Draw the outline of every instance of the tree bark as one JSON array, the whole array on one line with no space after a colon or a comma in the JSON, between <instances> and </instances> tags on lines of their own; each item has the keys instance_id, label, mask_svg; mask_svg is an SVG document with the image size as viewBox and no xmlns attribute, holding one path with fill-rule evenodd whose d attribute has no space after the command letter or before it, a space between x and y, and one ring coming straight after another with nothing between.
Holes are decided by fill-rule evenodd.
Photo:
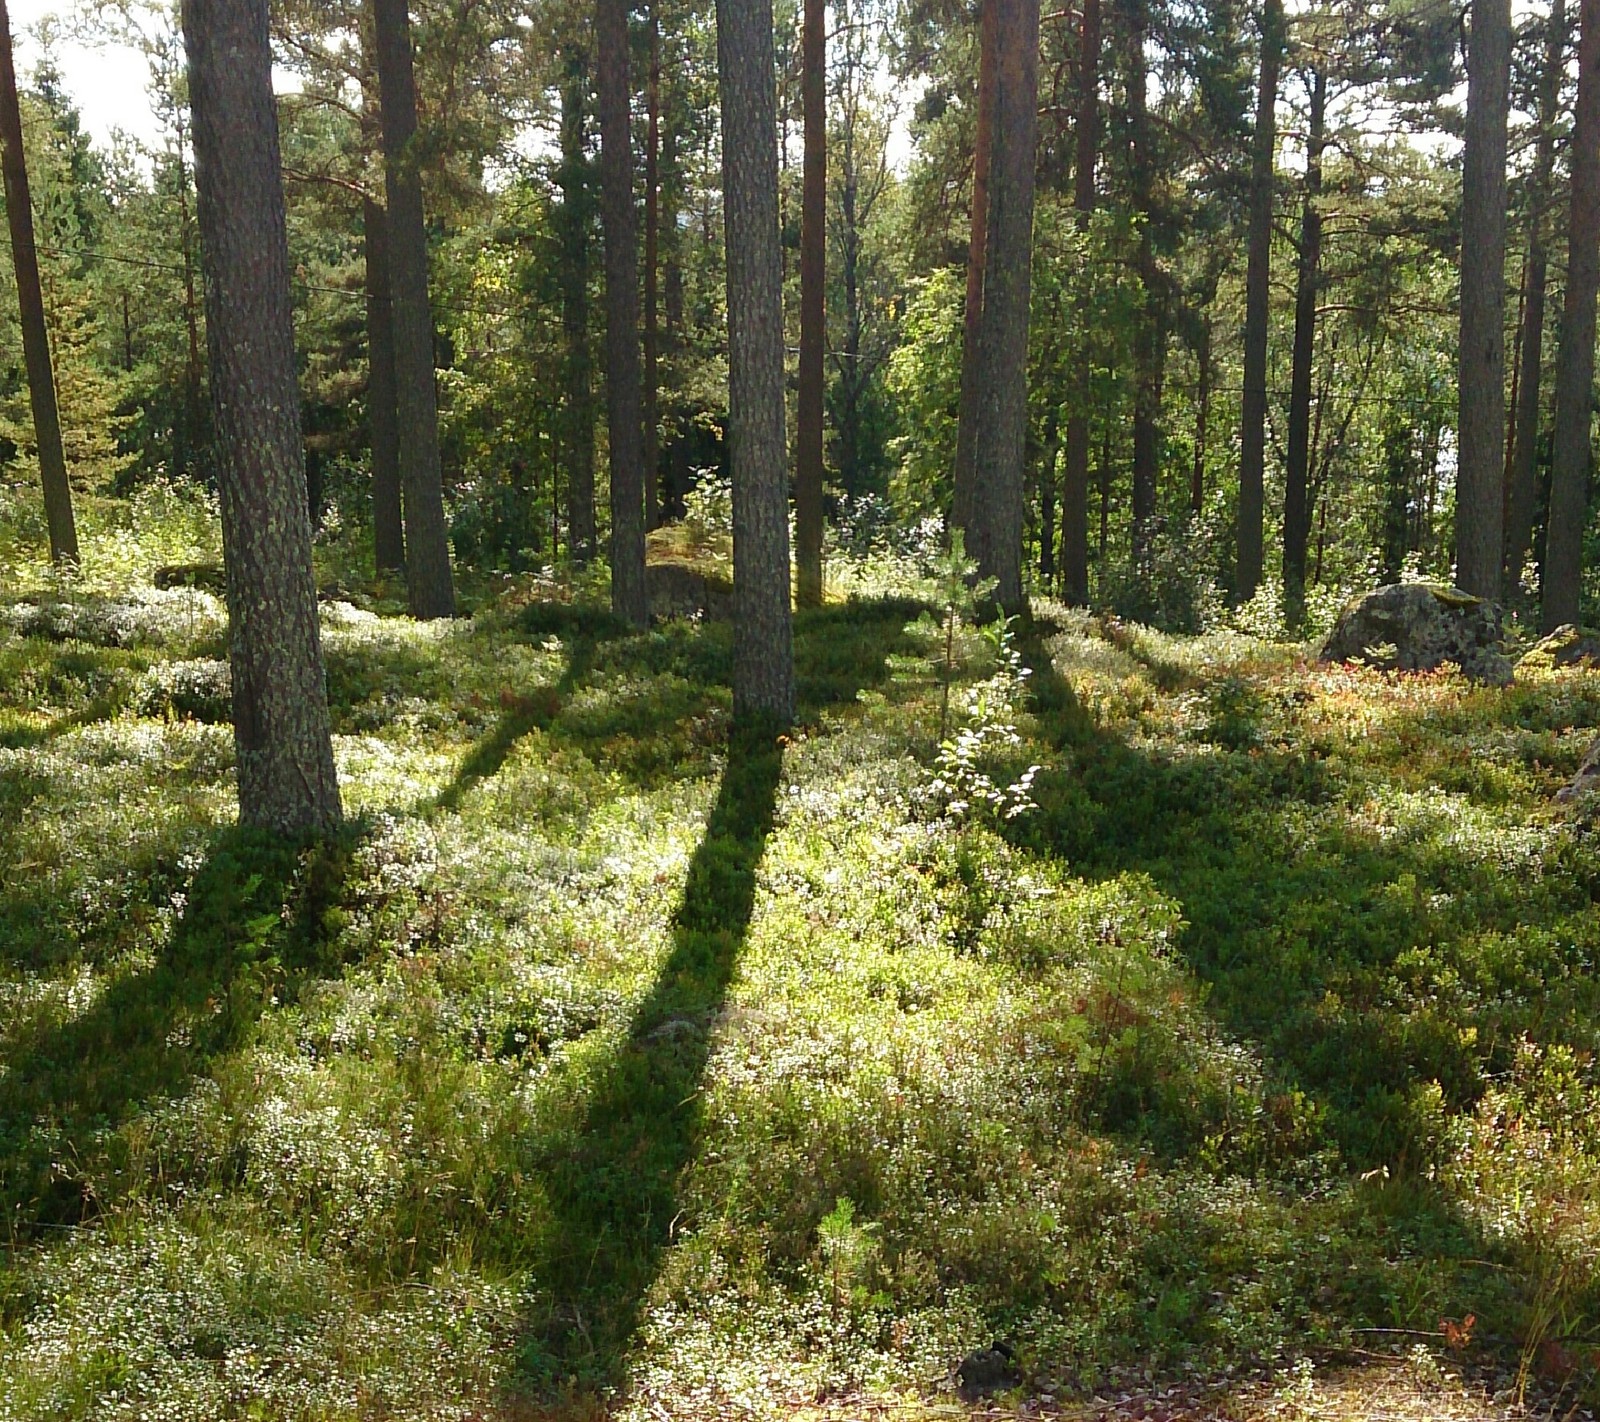
<instances>
[{"instance_id":1,"label":"tree bark","mask_svg":"<svg viewBox=\"0 0 1600 1422\"><path fill-rule=\"evenodd\" d=\"M611 546L611 597L613 612L630 625L643 626L649 621L644 577L645 557L644 469L639 327L638 245L632 176L627 0L598 0L596 11L598 60L597 95L601 135L601 199L606 295L606 379L610 464Z\"/></svg>"},{"instance_id":2,"label":"tree bark","mask_svg":"<svg viewBox=\"0 0 1600 1422\"><path fill-rule=\"evenodd\" d=\"M562 158L556 181L562 192L558 223L565 387L562 440L567 480L567 531L569 556L575 568L583 568L593 559L597 542L594 488L594 441L595 417L589 323L589 285L593 207L588 158L585 146L586 59L576 48L567 50L561 96L560 142Z\"/></svg>"},{"instance_id":3,"label":"tree bark","mask_svg":"<svg viewBox=\"0 0 1600 1422\"><path fill-rule=\"evenodd\" d=\"M804 125L803 192L801 248L801 328L799 357L797 451L795 486L797 600L800 606L820 606L823 597L824 375L825 325L827 137L826 86L826 0L804 0L802 94Z\"/></svg>"},{"instance_id":4,"label":"tree bark","mask_svg":"<svg viewBox=\"0 0 1600 1422\"><path fill-rule=\"evenodd\" d=\"M1568 271L1557 372L1550 505L1542 597L1542 629L1547 632L1580 618L1582 537L1586 520L1591 441L1597 292L1600 288L1600 0L1581 0L1578 91L1571 148L1571 203L1568 244Z\"/></svg>"},{"instance_id":5,"label":"tree bark","mask_svg":"<svg viewBox=\"0 0 1600 1422\"><path fill-rule=\"evenodd\" d=\"M1319 205L1322 181L1322 160L1326 135L1326 69L1318 67L1312 76L1296 298L1288 436L1286 456L1282 571L1285 614L1290 627L1297 627L1303 614L1307 547L1309 533L1308 480L1311 440L1311 401L1322 230L1322 219Z\"/></svg>"},{"instance_id":6,"label":"tree bark","mask_svg":"<svg viewBox=\"0 0 1600 1422\"><path fill-rule=\"evenodd\" d=\"M659 485L659 357L660 339L659 322L660 174L660 36L658 0L650 0L650 67L647 82L647 139L645 169L644 304L643 348L644 364L643 414L645 523L647 531L660 525L662 515Z\"/></svg>"},{"instance_id":7,"label":"tree bark","mask_svg":"<svg viewBox=\"0 0 1600 1422\"><path fill-rule=\"evenodd\" d=\"M1535 168L1529 191L1529 229L1522 318L1518 341L1519 358L1511 458L1505 502L1506 526L1505 592L1508 597L1516 597L1531 544L1537 501L1536 455L1539 425L1548 260L1544 238L1545 208L1549 204L1567 30L1565 0L1552 0L1540 90Z\"/></svg>"},{"instance_id":8,"label":"tree bark","mask_svg":"<svg viewBox=\"0 0 1600 1422\"><path fill-rule=\"evenodd\" d=\"M292 324L286 225L265 0L185 0L183 10L196 160L197 205L204 261L208 345L230 624L230 653L240 821L285 833L327 832L341 821L319 637Z\"/></svg>"},{"instance_id":9,"label":"tree bark","mask_svg":"<svg viewBox=\"0 0 1600 1422\"><path fill-rule=\"evenodd\" d=\"M64 453L36 249L8 11L5 0L0 0L0 156L3 160L3 182L18 294L25 363L38 454L52 561L58 565L76 562L79 552L67 469Z\"/></svg>"},{"instance_id":10,"label":"tree bark","mask_svg":"<svg viewBox=\"0 0 1600 1422\"><path fill-rule=\"evenodd\" d=\"M739 721L787 724L793 720L795 699L786 478L782 300L776 139L777 135L773 24L770 0L717 0L717 18L729 344L729 404L727 444L733 484L734 552L734 715Z\"/></svg>"},{"instance_id":11,"label":"tree bark","mask_svg":"<svg viewBox=\"0 0 1600 1422\"><path fill-rule=\"evenodd\" d=\"M959 397L956 459L953 477L952 524L966 530L972 520L976 474L976 429L981 377L978 367L978 345L984 294L989 217L989 179L992 163L993 134L997 96L997 0L979 0L980 47L969 242L966 277L961 378Z\"/></svg>"},{"instance_id":12,"label":"tree bark","mask_svg":"<svg viewBox=\"0 0 1600 1422\"><path fill-rule=\"evenodd\" d=\"M1209 317L1201 315L1202 327L1196 358L1197 364L1197 401L1190 502L1191 512L1198 517L1202 513L1204 502L1208 431L1212 380L1212 332Z\"/></svg>"},{"instance_id":13,"label":"tree bark","mask_svg":"<svg viewBox=\"0 0 1600 1422\"><path fill-rule=\"evenodd\" d=\"M1507 122L1511 33L1510 0L1472 0L1468 95L1463 170L1457 499L1455 540L1457 584L1466 592L1492 599L1499 598L1503 542L1504 318Z\"/></svg>"},{"instance_id":14,"label":"tree bark","mask_svg":"<svg viewBox=\"0 0 1600 1422\"><path fill-rule=\"evenodd\" d=\"M412 616L424 619L454 616L455 604L442 490L442 469L438 433L432 317L428 291L428 252L417 144L417 109L407 0L373 0L375 44L382 120L400 476L403 490L408 597Z\"/></svg>"},{"instance_id":15,"label":"tree bark","mask_svg":"<svg viewBox=\"0 0 1600 1422\"><path fill-rule=\"evenodd\" d=\"M1238 602L1250 601L1259 587L1263 569L1265 440L1274 174L1276 143L1276 106L1284 38L1283 0L1264 0L1261 25L1262 35L1255 125L1252 151L1244 345L1235 595Z\"/></svg>"},{"instance_id":16,"label":"tree bark","mask_svg":"<svg viewBox=\"0 0 1600 1422\"><path fill-rule=\"evenodd\" d=\"M364 202L365 289L369 368L367 399L371 456L375 563L379 572L402 572L405 566L392 322L389 289L385 211L381 204L369 197Z\"/></svg>"},{"instance_id":17,"label":"tree bark","mask_svg":"<svg viewBox=\"0 0 1600 1422\"><path fill-rule=\"evenodd\" d=\"M1132 545L1136 559L1147 550L1157 503L1157 482L1160 453L1160 393L1164 347L1162 298L1152 242L1153 174L1146 90L1147 64L1144 45L1148 26L1145 0L1127 0L1127 92L1129 157L1136 210L1142 215L1136 263L1145 296L1135 339L1135 378L1132 465Z\"/></svg>"},{"instance_id":18,"label":"tree bark","mask_svg":"<svg viewBox=\"0 0 1600 1422\"><path fill-rule=\"evenodd\" d=\"M1027 417L1026 380L1035 177L1040 13L1038 0L994 0L997 68L982 311L977 342L978 391L974 419L974 481L968 545L983 577L996 579L996 596L1004 609L1017 613L1025 607L1021 568Z\"/></svg>"},{"instance_id":19,"label":"tree bark","mask_svg":"<svg viewBox=\"0 0 1600 1422\"><path fill-rule=\"evenodd\" d=\"M1087 316L1080 310L1080 330L1085 332L1082 358L1078 368L1078 388L1066 432L1065 463L1061 518L1061 562L1064 598L1071 605L1088 603L1088 501L1090 428L1086 402L1092 381L1092 362L1086 337ZM1074 170L1074 208L1078 232L1086 233L1095 207L1095 173L1098 144L1098 90L1101 41L1101 0L1083 0L1078 67L1078 109L1076 119Z\"/></svg>"}]
</instances>

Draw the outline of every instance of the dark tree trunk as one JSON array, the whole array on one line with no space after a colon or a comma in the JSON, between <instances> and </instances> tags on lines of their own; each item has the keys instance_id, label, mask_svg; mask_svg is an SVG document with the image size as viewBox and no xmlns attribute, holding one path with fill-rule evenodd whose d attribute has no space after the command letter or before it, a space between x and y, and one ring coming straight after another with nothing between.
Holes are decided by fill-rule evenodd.
<instances>
[{"instance_id":1,"label":"dark tree trunk","mask_svg":"<svg viewBox=\"0 0 1600 1422\"><path fill-rule=\"evenodd\" d=\"M659 485L659 351L660 147L660 42L658 0L652 0L650 12L650 67L647 84L647 140L645 170L644 299L643 353L644 359L643 420L646 529L653 529L661 523L661 503Z\"/></svg>"},{"instance_id":2,"label":"dark tree trunk","mask_svg":"<svg viewBox=\"0 0 1600 1422\"><path fill-rule=\"evenodd\" d=\"M1240 603L1253 597L1260 583L1263 567L1265 436L1276 125L1275 115L1284 38L1283 0L1265 0L1262 15L1261 53L1252 155L1246 295L1235 596Z\"/></svg>"},{"instance_id":3,"label":"dark tree trunk","mask_svg":"<svg viewBox=\"0 0 1600 1422\"><path fill-rule=\"evenodd\" d=\"M199 472L203 462L200 456L203 443L202 406L204 376L201 350L199 303L196 292L195 243L189 197L189 178L183 159L184 137L180 127L177 140L178 172L179 225L184 287L184 314L187 342L184 388L184 412L176 466L181 474Z\"/></svg>"},{"instance_id":4,"label":"dark tree trunk","mask_svg":"<svg viewBox=\"0 0 1600 1422\"><path fill-rule=\"evenodd\" d=\"M1040 513L1039 568L1041 579L1047 592L1053 594L1056 580L1055 551L1056 483L1056 466L1059 452L1058 417L1053 408L1047 417L1039 471L1039 501Z\"/></svg>"},{"instance_id":5,"label":"dark tree trunk","mask_svg":"<svg viewBox=\"0 0 1600 1422\"><path fill-rule=\"evenodd\" d=\"M3 159L4 190L18 293L26 371L38 453L52 560L58 564L76 562L79 552L60 425L38 265L8 13L5 0L0 0L0 155Z\"/></svg>"},{"instance_id":6,"label":"dark tree trunk","mask_svg":"<svg viewBox=\"0 0 1600 1422\"><path fill-rule=\"evenodd\" d=\"M1511 29L1510 0L1472 0L1468 96L1463 167L1456 554L1456 582L1467 592L1493 599L1499 597L1503 547L1504 313L1507 123Z\"/></svg>"},{"instance_id":7,"label":"dark tree trunk","mask_svg":"<svg viewBox=\"0 0 1600 1422\"><path fill-rule=\"evenodd\" d=\"M977 346L978 395L974 415L974 478L969 545L983 577L996 579L996 595L1003 609L1019 612L1024 606L1021 565L1027 418L1026 378L1035 175L1040 12L1038 0L994 0L997 65L982 310Z\"/></svg>"},{"instance_id":8,"label":"dark tree trunk","mask_svg":"<svg viewBox=\"0 0 1600 1422\"><path fill-rule=\"evenodd\" d=\"M661 195L662 216L661 227L666 236L663 277L665 316L665 344L668 351L675 351L681 342L684 318L683 273L680 235L678 229L678 215L682 191L678 159L679 136L673 114L669 109L662 138L661 157L663 176Z\"/></svg>"},{"instance_id":9,"label":"dark tree trunk","mask_svg":"<svg viewBox=\"0 0 1600 1422\"><path fill-rule=\"evenodd\" d=\"M1061 522L1061 561L1064 597L1069 604L1082 605L1088 603L1088 499L1090 426L1086 403L1092 380L1092 359L1085 333L1082 358L1078 368L1078 388L1067 428ZM1079 232L1087 230L1095 205L1095 173L1098 143L1098 93L1101 34L1100 0L1084 0L1080 30L1074 172L1074 206ZM1087 331L1087 318L1080 312L1080 330Z\"/></svg>"},{"instance_id":10,"label":"dark tree trunk","mask_svg":"<svg viewBox=\"0 0 1600 1422\"><path fill-rule=\"evenodd\" d=\"M1591 442L1597 292L1600 288L1600 0L1581 0L1578 91L1571 148L1572 187L1568 245L1568 271L1556 381L1550 504L1542 596L1542 628L1547 632L1580 618L1582 537L1586 518Z\"/></svg>"},{"instance_id":11,"label":"dark tree trunk","mask_svg":"<svg viewBox=\"0 0 1600 1422\"><path fill-rule=\"evenodd\" d=\"M1517 373L1512 444L1505 501L1506 523L1505 595L1516 598L1531 543L1537 500L1536 460L1539 426L1548 261L1544 238L1545 208L1549 204L1557 125L1560 115L1560 84L1565 56L1567 30L1565 0L1552 0L1540 90L1535 170L1529 190L1529 228L1521 324L1518 339L1519 368Z\"/></svg>"},{"instance_id":12,"label":"dark tree trunk","mask_svg":"<svg viewBox=\"0 0 1600 1422\"><path fill-rule=\"evenodd\" d=\"M787 724L793 719L795 704L786 477L782 297L777 182L775 65L771 0L717 0L717 12L729 344L728 456L733 479L734 551L734 711L736 720Z\"/></svg>"},{"instance_id":13,"label":"dark tree trunk","mask_svg":"<svg viewBox=\"0 0 1600 1422\"><path fill-rule=\"evenodd\" d=\"M561 96L561 162L557 182L563 193L559 213L560 274L564 355L565 395L562 444L566 465L568 551L574 566L582 568L593 559L597 542L594 488L594 440L595 416L589 322L589 283L593 198L585 140L585 95L587 87L587 64L579 51L567 52Z\"/></svg>"},{"instance_id":14,"label":"dark tree trunk","mask_svg":"<svg viewBox=\"0 0 1600 1422\"><path fill-rule=\"evenodd\" d=\"M375 43L383 134L400 479L403 491L408 599L413 616L425 619L454 616L455 605L442 488L442 467L438 435L432 316L428 292L428 251L416 139L417 111L407 0L373 0Z\"/></svg>"},{"instance_id":15,"label":"dark tree trunk","mask_svg":"<svg viewBox=\"0 0 1600 1422\"><path fill-rule=\"evenodd\" d=\"M979 0L980 56L976 105L969 248L967 259L961 376L959 399L956 460L953 478L952 525L969 529L973 513L976 472L976 434L981 377L978 365L978 349L984 294L989 215L989 179L992 163L993 135L997 97L997 0Z\"/></svg>"},{"instance_id":16,"label":"dark tree trunk","mask_svg":"<svg viewBox=\"0 0 1600 1422\"><path fill-rule=\"evenodd\" d=\"M1212 332L1209 317L1201 315L1202 326L1196 358L1198 369L1197 380L1198 388L1190 504L1192 514L1201 515L1204 502L1208 431L1212 381Z\"/></svg>"},{"instance_id":17,"label":"dark tree trunk","mask_svg":"<svg viewBox=\"0 0 1600 1422\"><path fill-rule=\"evenodd\" d=\"M364 240L366 263L366 310L369 368L367 399L371 454L375 563L379 572L399 572L405 569L393 341L384 207L369 196L364 203Z\"/></svg>"},{"instance_id":18,"label":"dark tree trunk","mask_svg":"<svg viewBox=\"0 0 1600 1422\"><path fill-rule=\"evenodd\" d=\"M611 530L611 591L613 612L629 624L642 627L649 621L644 576L645 558L644 467L639 328L638 243L632 178L627 0L598 0L596 12L598 57L597 94L601 134L602 220L606 285L606 384L609 433Z\"/></svg>"},{"instance_id":19,"label":"dark tree trunk","mask_svg":"<svg viewBox=\"0 0 1600 1422\"><path fill-rule=\"evenodd\" d=\"M803 197L801 248L801 328L798 379L798 414L795 487L797 599L800 606L820 606L823 594L824 368L825 326L827 123L826 100L826 0L804 0L802 91L804 118Z\"/></svg>"},{"instance_id":20,"label":"dark tree trunk","mask_svg":"<svg viewBox=\"0 0 1600 1422\"><path fill-rule=\"evenodd\" d=\"M208 341L229 611L233 710L240 822L288 833L322 832L337 826L341 817L320 646L294 354L285 209L271 74L267 0L185 0L183 11L196 161L197 203L205 267Z\"/></svg>"},{"instance_id":21,"label":"dark tree trunk","mask_svg":"<svg viewBox=\"0 0 1600 1422\"><path fill-rule=\"evenodd\" d=\"M1137 268L1144 291L1144 302L1135 339L1135 377L1132 466L1132 540L1135 557L1142 556L1148 546L1157 500L1157 482L1160 453L1160 392L1164 345L1164 323L1160 276L1155 262L1151 230L1153 219L1153 159L1147 109L1147 66L1145 48L1148 19L1143 0L1128 0L1126 43L1129 158L1136 210L1144 217L1138 241Z\"/></svg>"},{"instance_id":22,"label":"dark tree trunk","mask_svg":"<svg viewBox=\"0 0 1600 1422\"><path fill-rule=\"evenodd\" d=\"M1308 477L1311 443L1311 402L1322 231L1320 200L1326 128L1326 71L1320 67L1312 74L1311 95L1297 283L1285 484L1282 569L1285 613L1290 627L1298 626L1303 611L1307 548L1309 533Z\"/></svg>"}]
</instances>

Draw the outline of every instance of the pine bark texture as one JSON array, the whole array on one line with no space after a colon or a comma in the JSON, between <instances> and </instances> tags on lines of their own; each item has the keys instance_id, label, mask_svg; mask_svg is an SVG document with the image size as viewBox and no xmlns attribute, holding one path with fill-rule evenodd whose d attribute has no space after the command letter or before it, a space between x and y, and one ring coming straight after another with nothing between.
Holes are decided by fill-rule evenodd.
<instances>
[{"instance_id":1,"label":"pine bark texture","mask_svg":"<svg viewBox=\"0 0 1600 1422\"><path fill-rule=\"evenodd\" d=\"M1568 246L1568 270L1556 381L1550 506L1541 608L1542 629L1547 632L1580 618L1582 537L1586 516L1591 444L1597 294L1600 290L1600 0L1581 0L1578 91L1571 148L1571 203Z\"/></svg>"},{"instance_id":2,"label":"pine bark texture","mask_svg":"<svg viewBox=\"0 0 1600 1422\"><path fill-rule=\"evenodd\" d=\"M628 17L627 0L597 0L597 93L601 138L601 207L606 295L606 385L609 437L611 532L611 596L613 613L632 626L643 626L649 621L645 584L644 464L637 221L632 181Z\"/></svg>"},{"instance_id":3,"label":"pine bark texture","mask_svg":"<svg viewBox=\"0 0 1600 1422\"><path fill-rule=\"evenodd\" d=\"M412 615L426 619L454 616L455 604L443 500L433 346L434 332L428 292L428 253L417 142L417 108L407 0L373 0L375 43L382 119L400 475L403 493L408 596Z\"/></svg>"},{"instance_id":4,"label":"pine bark texture","mask_svg":"<svg viewBox=\"0 0 1600 1422\"><path fill-rule=\"evenodd\" d=\"M1326 138L1327 71L1319 67L1312 76L1295 310L1284 500L1282 571L1285 612L1290 625L1297 626L1303 612L1309 530L1309 470L1311 454L1311 409L1322 235L1321 195L1323 154Z\"/></svg>"},{"instance_id":5,"label":"pine bark texture","mask_svg":"<svg viewBox=\"0 0 1600 1422\"><path fill-rule=\"evenodd\" d=\"M1061 562L1064 597L1069 604L1084 605L1088 603L1088 503L1090 430L1087 410L1076 402L1067 425L1061 520ZM1076 120L1074 168L1074 206L1078 231L1087 231L1096 203L1095 174L1098 146L1098 92L1101 40L1101 0L1083 0L1078 63L1078 108ZM1079 370L1078 402L1086 401L1092 380L1092 360L1086 339ZM1086 331L1087 318L1080 312L1080 329Z\"/></svg>"},{"instance_id":6,"label":"pine bark texture","mask_svg":"<svg viewBox=\"0 0 1600 1422\"><path fill-rule=\"evenodd\" d=\"M729 413L726 439L733 483L734 555L734 711L736 720L789 723L794 716L795 696L788 531L775 70L771 0L717 0L717 18L729 338Z\"/></svg>"},{"instance_id":7,"label":"pine bark texture","mask_svg":"<svg viewBox=\"0 0 1600 1422\"><path fill-rule=\"evenodd\" d=\"M385 211L382 205L370 197L364 201L365 294L368 355L368 417L371 452L375 563L379 572L401 572L405 567L394 358Z\"/></svg>"},{"instance_id":8,"label":"pine bark texture","mask_svg":"<svg viewBox=\"0 0 1600 1422\"><path fill-rule=\"evenodd\" d=\"M230 626L233 712L240 822L287 833L326 832L341 818L319 637L292 324L286 225L265 0L185 0L183 11L194 134L198 215L204 263L206 317Z\"/></svg>"},{"instance_id":9,"label":"pine bark texture","mask_svg":"<svg viewBox=\"0 0 1600 1422\"><path fill-rule=\"evenodd\" d=\"M596 552L597 536L594 485L594 441L595 417L589 323L589 279L591 254L592 196L585 145L585 98L588 72L585 57L573 48L565 56L561 100L560 141L562 159L557 178L562 195L558 218L565 389L562 424L562 447L566 470L569 555L575 567L586 567Z\"/></svg>"},{"instance_id":10,"label":"pine bark texture","mask_svg":"<svg viewBox=\"0 0 1600 1422\"><path fill-rule=\"evenodd\" d=\"M981 378L978 365L978 347L984 296L989 215L989 183L992 161L998 62L997 46L998 0L980 0L980 49L973 163L973 178L964 308L963 345L959 399L956 460L953 475L952 525L969 529L973 513L976 472L976 427Z\"/></svg>"},{"instance_id":11,"label":"pine bark texture","mask_svg":"<svg viewBox=\"0 0 1600 1422\"><path fill-rule=\"evenodd\" d=\"M973 424L975 438L973 499L968 545L983 577L996 579L996 595L1002 607L1015 612L1025 607L1021 570L1027 422L1026 379L1035 175L1040 10L1038 0L994 0L997 71L982 309L977 344L978 387Z\"/></svg>"},{"instance_id":12,"label":"pine bark texture","mask_svg":"<svg viewBox=\"0 0 1600 1422\"><path fill-rule=\"evenodd\" d=\"M1504 340L1507 122L1511 36L1510 0L1472 0L1468 94L1463 167L1457 499L1455 536L1456 580L1464 591L1492 599L1499 597L1503 538Z\"/></svg>"},{"instance_id":13,"label":"pine bark texture","mask_svg":"<svg viewBox=\"0 0 1600 1422\"><path fill-rule=\"evenodd\" d=\"M802 96L804 128L802 231L801 238L801 328L799 357L795 492L796 563L798 603L802 606L820 606L823 596L824 393L827 151L825 0L805 0L802 55Z\"/></svg>"},{"instance_id":14,"label":"pine bark texture","mask_svg":"<svg viewBox=\"0 0 1600 1422\"><path fill-rule=\"evenodd\" d=\"M79 552L60 423L36 249L8 9L0 0L0 158L17 290L26 371L52 559L57 564L76 562Z\"/></svg>"},{"instance_id":15,"label":"pine bark texture","mask_svg":"<svg viewBox=\"0 0 1600 1422\"><path fill-rule=\"evenodd\" d=\"M650 14L650 66L647 81L647 126L645 174L644 293L643 352L644 364L643 421L646 530L657 528L662 520L662 508L659 484L660 449L659 444L659 289L661 190L660 165L661 142L660 131L660 32L657 0L652 0Z\"/></svg>"},{"instance_id":16,"label":"pine bark texture","mask_svg":"<svg viewBox=\"0 0 1600 1422\"><path fill-rule=\"evenodd\" d=\"M1524 282L1525 296L1518 344L1520 357L1516 383L1517 398L1505 503L1505 590L1508 597L1516 597L1531 544L1537 501L1536 459L1539 424L1548 263L1545 241L1545 209L1549 202L1555 152L1556 127L1560 116L1560 84L1564 60L1567 27L1565 0L1552 0L1540 88L1535 169L1529 189L1529 232Z\"/></svg>"},{"instance_id":17,"label":"pine bark texture","mask_svg":"<svg viewBox=\"0 0 1600 1422\"><path fill-rule=\"evenodd\" d=\"M1261 52L1251 170L1244 345L1235 595L1239 602L1249 601L1258 589L1263 572L1265 451L1274 167L1276 148L1276 107L1284 39L1284 14L1281 0L1266 0L1262 14Z\"/></svg>"}]
</instances>

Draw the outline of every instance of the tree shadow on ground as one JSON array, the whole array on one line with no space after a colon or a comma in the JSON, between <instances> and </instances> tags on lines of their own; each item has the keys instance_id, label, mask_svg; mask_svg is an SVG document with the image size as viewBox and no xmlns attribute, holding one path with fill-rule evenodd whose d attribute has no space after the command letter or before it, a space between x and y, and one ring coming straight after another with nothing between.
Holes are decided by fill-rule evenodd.
<instances>
[{"instance_id":1,"label":"tree shadow on ground","mask_svg":"<svg viewBox=\"0 0 1600 1422\"><path fill-rule=\"evenodd\" d=\"M189 887L181 918L154 964L119 975L80 1013L58 998L12 1033L0 1079L0 1203L12 1243L45 1229L79 1225L99 1216L123 1171L119 1128L150 1103L179 1095L210 1061L246 1042L273 998L295 993L299 982L337 966L321 960L326 950L325 914L339 899L349 859L348 839L311 847L235 827L217 833Z\"/></svg>"},{"instance_id":2,"label":"tree shadow on ground","mask_svg":"<svg viewBox=\"0 0 1600 1422\"><path fill-rule=\"evenodd\" d=\"M523 1373L535 1390L603 1388L619 1381L644 1298L656 1276L676 1218L678 1179L697 1151L703 1127L702 1084L715 1029L753 911L757 870L772 825L783 752L772 736L738 732L732 741L719 792L687 875L682 902L673 920L670 952L612 1060L603 1069L576 1130L540 1144L552 1219L535 1276L538 1281L522 1352Z\"/></svg>"}]
</instances>

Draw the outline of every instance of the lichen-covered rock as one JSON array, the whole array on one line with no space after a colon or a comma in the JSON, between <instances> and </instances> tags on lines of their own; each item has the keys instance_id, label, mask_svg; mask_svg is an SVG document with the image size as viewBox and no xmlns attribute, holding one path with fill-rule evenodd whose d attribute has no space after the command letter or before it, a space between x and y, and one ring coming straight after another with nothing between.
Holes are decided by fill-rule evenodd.
<instances>
[{"instance_id":1,"label":"lichen-covered rock","mask_svg":"<svg viewBox=\"0 0 1600 1422\"><path fill-rule=\"evenodd\" d=\"M1559 627L1535 644L1517 663L1517 671L1546 671L1575 666L1600 666L1600 631L1583 628L1569 623Z\"/></svg>"},{"instance_id":2,"label":"lichen-covered rock","mask_svg":"<svg viewBox=\"0 0 1600 1422\"><path fill-rule=\"evenodd\" d=\"M726 584L684 564L674 562L651 564L646 567L646 588L651 616L658 618L683 617L702 617L714 620L724 620L732 617L732 594Z\"/></svg>"},{"instance_id":3,"label":"lichen-covered rock","mask_svg":"<svg viewBox=\"0 0 1600 1422\"><path fill-rule=\"evenodd\" d=\"M1600 789L1600 740L1596 740L1589 748L1572 779L1557 793L1556 800L1565 803L1574 802Z\"/></svg>"},{"instance_id":4,"label":"lichen-covered rock","mask_svg":"<svg viewBox=\"0 0 1600 1422\"><path fill-rule=\"evenodd\" d=\"M1451 663L1470 679L1502 686L1512 680L1512 666L1502 650L1502 633L1499 610L1491 603L1451 587L1426 582L1386 585L1347 603L1318 653L1321 662L1359 662L1384 670L1426 671Z\"/></svg>"}]
</instances>

